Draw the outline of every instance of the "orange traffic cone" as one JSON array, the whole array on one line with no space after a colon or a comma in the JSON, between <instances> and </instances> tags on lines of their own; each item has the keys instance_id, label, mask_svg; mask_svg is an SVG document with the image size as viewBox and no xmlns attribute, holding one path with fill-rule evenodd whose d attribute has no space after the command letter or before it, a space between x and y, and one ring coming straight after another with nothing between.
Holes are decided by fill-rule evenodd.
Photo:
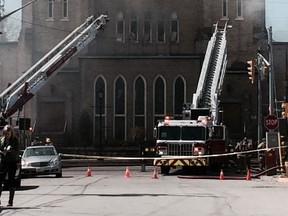
<instances>
[{"instance_id":1,"label":"orange traffic cone","mask_svg":"<svg viewBox=\"0 0 288 216\"><path fill-rule=\"evenodd\" d=\"M126 178L130 178L131 177L130 172L128 167L126 167L126 169L124 177Z\"/></svg>"},{"instance_id":2,"label":"orange traffic cone","mask_svg":"<svg viewBox=\"0 0 288 216\"><path fill-rule=\"evenodd\" d=\"M222 169L221 169L219 178L220 180L224 180L224 173Z\"/></svg>"},{"instance_id":3,"label":"orange traffic cone","mask_svg":"<svg viewBox=\"0 0 288 216\"><path fill-rule=\"evenodd\" d=\"M247 180L251 180L251 176L250 169L247 169L246 181Z\"/></svg>"},{"instance_id":4,"label":"orange traffic cone","mask_svg":"<svg viewBox=\"0 0 288 216\"><path fill-rule=\"evenodd\" d=\"M154 171L153 174L152 179L158 179L157 169L158 168L154 167Z\"/></svg>"},{"instance_id":5,"label":"orange traffic cone","mask_svg":"<svg viewBox=\"0 0 288 216\"><path fill-rule=\"evenodd\" d=\"M88 166L86 174L87 177L90 177L91 175L91 170L90 166Z\"/></svg>"}]
</instances>

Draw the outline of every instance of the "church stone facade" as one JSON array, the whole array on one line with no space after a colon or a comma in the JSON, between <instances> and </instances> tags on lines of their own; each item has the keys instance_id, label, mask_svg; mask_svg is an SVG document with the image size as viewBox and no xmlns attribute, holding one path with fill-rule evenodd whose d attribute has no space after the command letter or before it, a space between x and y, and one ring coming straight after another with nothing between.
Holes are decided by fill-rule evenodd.
<instances>
[{"instance_id":1,"label":"church stone facade","mask_svg":"<svg viewBox=\"0 0 288 216\"><path fill-rule=\"evenodd\" d=\"M47 0L36 2L30 7L23 10L23 24L18 48L21 54L19 70L25 71L91 15L97 16L107 12L110 20L103 31L99 32L94 40L76 56L48 83L39 92L26 106L26 116L31 117L32 123L36 123L34 133L40 136L65 137L57 144L68 146L106 146L133 144L135 140L148 141L153 140L153 129L157 121L167 115L181 117L182 104L191 102L196 88L208 42L213 32L213 24L227 22L232 28L228 30L227 36L228 64L221 97L221 107L223 111L223 121L229 128L232 139L241 139L245 135L255 139L257 134L257 87L249 82L246 61L255 58L258 47L266 47L267 39L265 24L265 13L264 0L251 2L242 0L185 0L179 1L165 0L63 0L57 1Z\"/></svg>"}]
</instances>

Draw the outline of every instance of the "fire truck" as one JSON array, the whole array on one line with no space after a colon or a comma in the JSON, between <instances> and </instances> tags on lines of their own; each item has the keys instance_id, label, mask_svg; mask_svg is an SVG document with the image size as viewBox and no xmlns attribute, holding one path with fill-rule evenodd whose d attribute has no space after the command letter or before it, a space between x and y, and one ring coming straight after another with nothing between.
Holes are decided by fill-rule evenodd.
<instances>
[{"instance_id":1,"label":"fire truck","mask_svg":"<svg viewBox=\"0 0 288 216\"><path fill-rule=\"evenodd\" d=\"M220 118L219 99L226 69L227 59L226 36L227 29L230 27L227 22L215 24L214 32L208 44L198 83L197 89L193 96L192 104L183 104L183 115L181 120L175 120L171 117L167 117L158 123L154 129L154 137L156 140L156 153L159 157L154 160L154 165L160 167L163 174L168 174L171 167L181 166L186 167L216 168L225 164L227 158L221 155L226 152L229 144L228 133L226 126L222 124L222 119Z\"/></svg>"},{"instance_id":2,"label":"fire truck","mask_svg":"<svg viewBox=\"0 0 288 216\"><path fill-rule=\"evenodd\" d=\"M105 13L96 18L93 16L88 17L84 23L78 27L72 32L49 52L36 63L6 89L0 94L0 104L2 119L6 119L11 116L16 112L21 110L24 104L25 104L54 76L56 75L58 71L68 63L70 59L80 51L95 38L97 33L105 27L108 17Z\"/></svg>"}]
</instances>

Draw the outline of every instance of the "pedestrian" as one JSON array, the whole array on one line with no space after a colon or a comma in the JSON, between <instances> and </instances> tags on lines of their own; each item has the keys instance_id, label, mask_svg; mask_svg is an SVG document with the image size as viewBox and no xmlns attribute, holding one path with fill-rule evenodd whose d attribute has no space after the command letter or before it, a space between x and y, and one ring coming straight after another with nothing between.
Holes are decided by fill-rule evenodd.
<instances>
[{"instance_id":1,"label":"pedestrian","mask_svg":"<svg viewBox=\"0 0 288 216\"><path fill-rule=\"evenodd\" d=\"M9 199L7 207L8 206L13 206L13 202L15 193L16 185L15 177L17 168L17 162L18 164L20 160L20 156L19 142L11 125L7 125L3 127L2 136L0 140L0 145L1 155L4 159L4 166L0 176L1 181L0 190L0 198L1 198L3 186L6 174L8 174ZM1 205L1 200L0 203Z\"/></svg>"},{"instance_id":2,"label":"pedestrian","mask_svg":"<svg viewBox=\"0 0 288 216\"><path fill-rule=\"evenodd\" d=\"M31 146L35 146L40 145L43 143L41 142L39 137L35 137L33 141L31 142Z\"/></svg>"},{"instance_id":3,"label":"pedestrian","mask_svg":"<svg viewBox=\"0 0 288 216\"><path fill-rule=\"evenodd\" d=\"M259 166L260 170L264 170L265 166L265 157L266 151L262 150L266 148L266 139L264 138L262 138L262 142L258 144L257 149L259 150L258 153L258 158Z\"/></svg>"},{"instance_id":4,"label":"pedestrian","mask_svg":"<svg viewBox=\"0 0 288 216\"><path fill-rule=\"evenodd\" d=\"M48 136L45 141L45 145L53 145L53 144L50 138Z\"/></svg>"},{"instance_id":5,"label":"pedestrian","mask_svg":"<svg viewBox=\"0 0 288 216\"><path fill-rule=\"evenodd\" d=\"M238 154L237 155L237 173L241 173L241 170L244 174L247 170L248 169L250 169L251 161L251 153L245 153L245 151L248 151L252 149L253 148L252 143L249 142L247 138L248 137L244 137L244 138L242 141L238 142L235 148L236 153L237 152L242 152Z\"/></svg>"}]
</instances>

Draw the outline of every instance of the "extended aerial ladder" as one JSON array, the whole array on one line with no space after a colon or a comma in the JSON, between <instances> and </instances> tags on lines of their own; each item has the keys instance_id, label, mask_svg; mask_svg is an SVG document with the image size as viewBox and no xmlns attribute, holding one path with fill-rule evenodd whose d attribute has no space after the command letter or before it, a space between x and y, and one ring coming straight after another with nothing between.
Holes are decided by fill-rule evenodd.
<instances>
[{"instance_id":1,"label":"extended aerial ladder","mask_svg":"<svg viewBox=\"0 0 288 216\"><path fill-rule=\"evenodd\" d=\"M35 64L29 69L6 89L0 94L0 106L1 110L2 118L6 119L22 108L24 104L30 100L53 76L57 74L58 71L68 63L72 56L76 55L80 51L95 38L97 33L104 28L108 19L107 15L103 14L96 18L93 16L88 17L86 21L71 33Z\"/></svg>"},{"instance_id":2,"label":"extended aerial ladder","mask_svg":"<svg viewBox=\"0 0 288 216\"><path fill-rule=\"evenodd\" d=\"M197 88L196 93L193 94L193 100L192 105L187 109L182 112L190 112L194 110L208 110L211 114L213 121L217 123L218 114L218 96L220 95L226 69L227 59L226 37L227 27L227 21L224 26L221 26L217 23L215 26L215 30L208 44L205 56L200 75Z\"/></svg>"}]
</instances>

